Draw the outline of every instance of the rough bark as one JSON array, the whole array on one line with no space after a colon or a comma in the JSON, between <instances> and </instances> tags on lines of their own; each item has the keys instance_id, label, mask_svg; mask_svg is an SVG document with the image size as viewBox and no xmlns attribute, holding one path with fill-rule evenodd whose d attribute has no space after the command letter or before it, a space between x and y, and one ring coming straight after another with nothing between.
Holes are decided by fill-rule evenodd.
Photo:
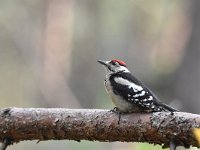
<instances>
[{"instance_id":1,"label":"rough bark","mask_svg":"<svg viewBox=\"0 0 200 150\"><path fill-rule=\"evenodd\" d=\"M0 142L3 142L6 138L13 142L17 142L25 140L37 140L41 141L46 140L63 140L63 139L80 141L81 140L88 140L92 141L94 140L108 142L116 141L129 142L145 142L163 145L165 147L169 147L170 142L173 141L177 146L182 145L187 147L190 145L198 147L198 143L193 134L193 128L200 128L200 115L181 112L175 112L174 114L163 112L141 114L137 113L121 115L120 120L118 114L106 110L84 109L43 108L42 108L8 108L0 110Z\"/></svg>"}]
</instances>

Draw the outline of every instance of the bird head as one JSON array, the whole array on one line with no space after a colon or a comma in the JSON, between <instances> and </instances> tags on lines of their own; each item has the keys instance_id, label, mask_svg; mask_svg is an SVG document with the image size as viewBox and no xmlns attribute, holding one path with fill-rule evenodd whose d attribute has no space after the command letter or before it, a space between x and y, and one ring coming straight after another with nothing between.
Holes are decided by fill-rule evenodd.
<instances>
[{"instance_id":1,"label":"bird head","mask_svg":"<svg viewBox=\"0 0 200 150\"><path fill-rule=\"evenodd\" d=\"M126 63L120 60L115 59L113 60L108 61L98 60L98 61L105 69L107 74L109 74L121 72L131 72L127 69L126 64Z\"/></svg>"}]
</instances>

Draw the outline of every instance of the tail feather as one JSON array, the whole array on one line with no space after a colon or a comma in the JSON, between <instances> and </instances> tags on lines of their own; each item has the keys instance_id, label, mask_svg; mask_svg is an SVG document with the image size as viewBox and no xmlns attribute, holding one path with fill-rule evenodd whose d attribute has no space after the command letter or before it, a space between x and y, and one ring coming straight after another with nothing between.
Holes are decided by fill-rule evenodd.
<instances>
[{"instance_id":1,"label":"tail feather","mask_svg":"<svg viewBox=\"0 0 200 150\"><path fill-rule=\"evenodd\" d=\"M167 111L174 112L178 112L178 110L174 108L163 103L159 104Z\"/></svg>"}]
</instances>

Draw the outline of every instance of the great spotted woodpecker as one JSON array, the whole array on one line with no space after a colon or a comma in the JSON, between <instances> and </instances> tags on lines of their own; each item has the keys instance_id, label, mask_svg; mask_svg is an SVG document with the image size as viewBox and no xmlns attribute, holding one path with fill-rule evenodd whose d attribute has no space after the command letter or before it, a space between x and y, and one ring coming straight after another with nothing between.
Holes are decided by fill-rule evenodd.
<instances>
[{"instance_id":1,"label":"great spotted woodpecker","mask_svg":"<svg viewBox=\"0 0 200 150\"><path fill-rule=\"evenodd\" d=\"M166 111L173 112L177 111L177 110L161 102L150 89L149 89L140 81L130 73L130 72L127 68L125 62L124 62L120 60L116 60L106 61L98 60L99 63L103 65L106 71L106 76L104 84L107 92L111 98L116 107L117 110L122 113L139 112L155 112Z\"/></svg>"}]
</instances>

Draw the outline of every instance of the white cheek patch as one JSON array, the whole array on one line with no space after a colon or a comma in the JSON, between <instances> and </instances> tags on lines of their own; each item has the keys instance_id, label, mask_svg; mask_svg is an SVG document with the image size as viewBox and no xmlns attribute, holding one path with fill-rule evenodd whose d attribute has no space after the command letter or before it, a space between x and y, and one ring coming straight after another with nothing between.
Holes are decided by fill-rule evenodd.
<instances>
[{"instance_id":1,"label":"white cheek patch","mask_svg":"<svg viewBox=\"0 0 200 150\"><path fill-rule=\"evenodd\" d=\"M131 82L127 80L122 78L123 77L116 77L115 79L114 77L115 82L119 84L128 86L130 89L132 88L134 92L142 91L144 89L142 87Z\"/></svg>"},{"instance_id":2,"label":"white cheek patch","mask_svg":"<svg viewBox=\"0 0 200 150\"><path fill-rule=\"evenodd\" d=\"M116 68L116 72L122 71L125 72L130 72L126 67L122 66Z\"/></svg>"}]
</instances>

